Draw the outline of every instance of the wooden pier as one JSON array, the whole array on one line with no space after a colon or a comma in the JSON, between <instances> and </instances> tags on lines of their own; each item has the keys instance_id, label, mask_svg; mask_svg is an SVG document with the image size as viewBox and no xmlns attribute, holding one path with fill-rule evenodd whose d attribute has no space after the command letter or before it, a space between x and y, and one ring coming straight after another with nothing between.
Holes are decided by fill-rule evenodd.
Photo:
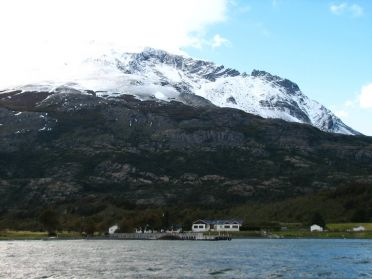
<instances>
[{"instance_id":1,"label":"wooden pier","mask_svg":"<svg viewBox=\"0 0 372 279\"><path fill-rule=\"evenodd\" d=\"M207 241L230 240L232 238L228 235L203 235L203 233L196 232L176 233L162 233L115 233L109 236L113 239L134 240L190 240Z\"/></svg>"}]
</instances>

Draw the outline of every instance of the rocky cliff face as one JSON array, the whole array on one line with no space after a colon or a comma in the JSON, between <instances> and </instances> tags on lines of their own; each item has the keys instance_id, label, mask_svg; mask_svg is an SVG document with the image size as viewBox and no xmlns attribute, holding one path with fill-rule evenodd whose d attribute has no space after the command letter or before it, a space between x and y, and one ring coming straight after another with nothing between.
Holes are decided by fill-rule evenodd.
<instances>
[{"instance_id":1,"label":"rocky cliff face","mask_svg":"<svg viewBox=\"0 0 372 279\"><path fill-rule=\"evenodd\" d=\"M19 212L27 214L51 204L66 206L72 210L84 210L80 202L88 199L91 206L100 201L107 206L111 204L150 205L162 206L173 205L222 207L254 201L269 201L337 187L360 181L372 183L370 172L372 165L372 139L364 136L347 136L322 132L311 126L263 118L234 109L217 107L205 100L186 93L184 102L148 100L142 101L130 95L101 98L94 92L78 92L62 90L29 92L17 91L0 94L0 214Z\"/></svg>"},{"instance_id":2,"label":"rocky cliff face","mask_svg":"<svg viewBox=\"0 0 372 279\"><path fill-rule=\"evenodd\" d=\"M98 96L105 98L111 98L126 94L134 95L138 100L160 100L169 102L174 100L184 102L192 97L186 95L198 96L206 100L202 102L209 102L220 107L230 107L267 118L276 118L288 121L308 124L327 132L355 135L360 134L346 125L328 109L304 95L297 84L266 72L254 70L250 75L239 71L209 62L171 54L161 50L151 49L146 49L141 53L129 53L114 51L95 57L90 57L79 64L67 64L63 66L65 70L60 71L54 80L20 86L11 91L56 92L94 92ZM67 73L65 77L60 72Z\"/></svg>"}]
</instances>

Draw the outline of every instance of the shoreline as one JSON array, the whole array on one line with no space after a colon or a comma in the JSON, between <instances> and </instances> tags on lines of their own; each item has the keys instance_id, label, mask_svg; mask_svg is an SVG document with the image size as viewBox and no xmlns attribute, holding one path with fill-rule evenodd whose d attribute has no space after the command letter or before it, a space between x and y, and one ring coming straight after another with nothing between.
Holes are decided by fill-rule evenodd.
<instances>
[{"instance_id":1,"label":"shoreline","mask_svg":"<svg viewBox=\"0 0 372 279\"><path fill-rule=\"evenodd\" d=\"M246 230L234 232L228 232L220 233L212 231L210 232L198 233L187 231L180 233L163 233L155 232L151 234L147 233L123 233L109 234L101 232L97 232L93 235L88 235L83 232L62 230L55 232L55 235L48 235L48 232L44 231L18 230L10 230L8 229L0 230L0 241L33 240L42 240L47 241L60 240L156 240L165 239L177 240L208 241L213 241L226 240L222 238L241 239L368 239L372 240L372 224L362 224L367 229L364 231L352 231L349 229L359 224L330 224L329 229L322 232L314 232L301 228L296 229L292 228L285 230Z\"/></svg>"},{"instance_id":2,"label":"shoreline","mask_svg":"<svg viewBox=\"0 0 372 279\"><path fill-rule=\"evenodd\" d=\"M0 237L0 243L4 241L55 241L78 240L82 240L93 241L97 240L120 241L131 241L135 240L146 241L161 241L164 239L143 239L139 238L135 239L121 239L110 237L97 236L93 237ZM353 237L331 236L315 236L311 237L309 236L297 237L293 236L283 237L264 237L255 236L257 237L251 236L232 236L230 240L245 240L243 239L249 240L249 239L253 240L257 239L276 240L296 240L307 239L312 240L316 239L323 240L327 240L331 239L338 240L345 240L343 239L352 240L372 240L372 237L369 236L365 237ZM212 240L202 240L180 239L172 239L171 241L214 241ZM169 240L168 238L164 240Z\"/></svg>"}]
</instances>

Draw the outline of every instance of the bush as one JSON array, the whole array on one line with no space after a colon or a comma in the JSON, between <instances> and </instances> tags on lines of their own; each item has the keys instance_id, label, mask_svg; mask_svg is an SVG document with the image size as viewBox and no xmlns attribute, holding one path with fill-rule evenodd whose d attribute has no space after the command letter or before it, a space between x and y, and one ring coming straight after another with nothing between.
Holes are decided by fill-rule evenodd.
<instances>
[{"instance_id":1,"label":"bush","mask_svg":"<svg viewBox=\"0 0 372 279\"><path fill-rule=\"evenodd\" d=\"M55 211L51 209L46 209L40 214L39 219L40 223L44 226L45 230L47 230L49 235L55 232L60 225L59 217Z\"/></svg>"},{"instance_id":2,"label":"bush","mask_svg":"<svg viewBox=\"0 0 372 279\"><path fill-rule=\"evenodd\" d=\"M320 226L324 228L325 228L326 224L324 219L322 215L318 212L315 212L312 216L311 220L309 225L311 225L315 224Z\"/></svg>"}]
</instances>

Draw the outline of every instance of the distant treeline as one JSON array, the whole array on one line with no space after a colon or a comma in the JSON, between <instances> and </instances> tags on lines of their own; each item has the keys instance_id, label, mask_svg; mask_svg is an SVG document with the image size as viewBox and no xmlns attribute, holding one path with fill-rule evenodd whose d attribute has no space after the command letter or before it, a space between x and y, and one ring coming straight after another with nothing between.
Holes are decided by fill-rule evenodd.
<instances>
[{"instance_id":1,"label":"distant treeline","mask_svg":"<svg viewBox=\"0 0 372 279\"><path fill-rule=\"evenodd\" d=\"M324 224L336 222L372 222L372 185L363 183L339 188L335 190L322 191L317 193L290 199L268 203L253 203L230 207L220 205L204 207L193 207L189 208L179 207L175 204L165 207L156 207L136 206L124 202L120 204L114 204L107 200L88 200L82 201L78 204L57 204L51 205L47 208L36 208L9 214L3 214L0 220L0 229L29 230L47 230L51 232L58 230L66 230L82 232L89 234L96 232L105 233L112 224L118 224L121 232L130 232L139 227L156 230L175 228L181 226L183 230L190 230L193 220L208 218L240 218L244 220L242 230L279 229L286 223L297 224L298 227L307 226L313 223Z\"/></svg>"}]
</instances>

